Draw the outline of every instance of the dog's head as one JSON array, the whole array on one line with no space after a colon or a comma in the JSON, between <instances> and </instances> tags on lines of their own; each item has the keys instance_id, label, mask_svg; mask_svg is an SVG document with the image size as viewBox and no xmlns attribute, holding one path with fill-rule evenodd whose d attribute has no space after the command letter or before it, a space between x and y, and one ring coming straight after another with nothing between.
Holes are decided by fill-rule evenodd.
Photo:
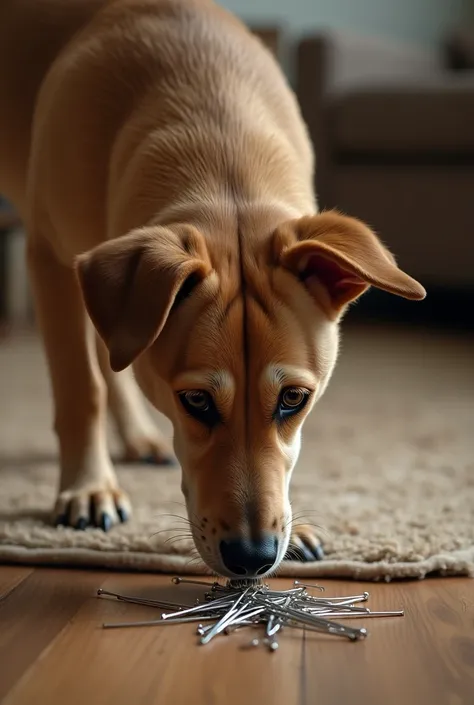
<instances>
[{"instance_id":1,"label":"dog's head","mask_svg":"<svg viewBox=\"0 0 474 705\"><path fill-rule=\"evenodd\" d=\"M210 569L227 576L264 574L277 566L286 553L291 527L291 512L288 495L290 477L299 454L302 423L327 386L336 361L338 346L338 324L347 306L372 285L409 299L422 299L424 288L397 267L394 259L370 229L360 222L332 211L284 223L263 237L247 238L245 247L237 249L237 238L208 238L191 225L147 228L103 244L78 259L78 271L88 312L108 347L112 369L119 370L133 363L138 381L147 398L173 421L175 450L182 467L182 487L197 548Z\"/></svg>"}]
</instances>

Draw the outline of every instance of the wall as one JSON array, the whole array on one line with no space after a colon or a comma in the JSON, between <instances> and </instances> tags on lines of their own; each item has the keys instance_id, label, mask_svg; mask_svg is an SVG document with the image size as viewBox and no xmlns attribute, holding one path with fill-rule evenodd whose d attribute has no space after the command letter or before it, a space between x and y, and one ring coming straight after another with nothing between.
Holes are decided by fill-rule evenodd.
<instances>
[{"instance_id":1,"label":"wall","mask_svg":"<svg viewBox=\"0 0 474 705\"><path fill-rule=\"evenodd\" d=\"M446 29L474 15L474 0L218 0L222 5L226 6L248 22L278 22L284 24L291 34L301 34L317 27L343 29L365 34L375 34L422 44L435 44Z\"/></svg>"}]
</instances>

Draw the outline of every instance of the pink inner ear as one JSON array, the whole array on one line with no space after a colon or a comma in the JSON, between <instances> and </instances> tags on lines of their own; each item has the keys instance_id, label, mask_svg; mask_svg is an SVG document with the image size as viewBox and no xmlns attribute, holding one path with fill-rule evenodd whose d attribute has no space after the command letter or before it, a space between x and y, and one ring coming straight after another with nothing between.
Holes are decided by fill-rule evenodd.
<instances>
[{"instance_id":1,"label":"pink inner ear","mask_svg":"<svg viewBox=\"0 0 474 705\"><path fill-rule=\"evenodd\" d=\"M364 285L364 281L360 278L348 271L344 269L335 262L323 256L317 255L312 255L309 259L303 272L302 277L305 281L308 277L316 276L319 280L327 289L332 299L337 298L343 293L350 290L355 286Z\"/></svg>"}]
</instances>

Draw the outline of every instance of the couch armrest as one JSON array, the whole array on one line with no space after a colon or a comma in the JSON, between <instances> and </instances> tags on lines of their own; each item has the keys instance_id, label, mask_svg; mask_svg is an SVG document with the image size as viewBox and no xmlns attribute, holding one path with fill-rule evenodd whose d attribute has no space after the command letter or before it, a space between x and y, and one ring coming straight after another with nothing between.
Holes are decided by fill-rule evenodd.
<instances>
[{"instance_id":1,"label":"couch armrest","mask_svg":"<svg viewBox=\"0 0 474 705\"><path fill-rule=\"evenodd\" d=\"M323 59L323 91L335 91L365 87L374 83L383 84L415 81L419 84L421 78L440 73L443 69L441 59L438 52L414 45L378 37L364 37L353 34L333 31L304 38L299 47L299 60L306 64L306 69Z\"/></svg>"},{"instance_id":2,"label":"couch armrest","mask_svg":"<svg viewBox=\"0 0 474 705\"><path fill-rule=\"evenodd\" d=\"M297 46L297 66L296 91L304 119L308 127L316 153L316 177L318 194L323 205L332 205L325 199L330 177L331 146L326 138L329 132L327 122L330 118L326 109L328 99L341 93L374 87L404 86L415 85L418 89L422 80L430 81L433 77L443 75L441 57L434 51L416 46L382 38L363 37L344 32L328 31L304 37Z\"/></svg>"}]
</instances>

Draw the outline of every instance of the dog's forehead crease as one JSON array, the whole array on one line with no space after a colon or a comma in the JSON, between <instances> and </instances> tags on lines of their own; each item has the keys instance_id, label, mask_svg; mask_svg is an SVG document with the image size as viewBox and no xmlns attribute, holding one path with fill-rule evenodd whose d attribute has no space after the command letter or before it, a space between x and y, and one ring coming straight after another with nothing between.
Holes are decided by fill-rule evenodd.
<instances>
[{"instance_id":1,"label":"dog's forehead crease","mask_svg":"<svg viewBox=\"0 0 474 705\"><path fill-rule=\"evenodd\" d=\"M319 370L315 365L315 338L302 328L299 320L282 306L278 307L269 316L252 297L241 295L232 299L232 305L227 307L226 315L222 316L223 303L218 301L207 309L193 327L192 338L186 340L183 364L176 371L173 386L183 388L202 388L215 392L235 395L247 386L261 389L262 379L280 387L284 384L307 386L312 389L316 389ZM215 324L218 317L219 325Z\"/></svg>"}]
</instances>

